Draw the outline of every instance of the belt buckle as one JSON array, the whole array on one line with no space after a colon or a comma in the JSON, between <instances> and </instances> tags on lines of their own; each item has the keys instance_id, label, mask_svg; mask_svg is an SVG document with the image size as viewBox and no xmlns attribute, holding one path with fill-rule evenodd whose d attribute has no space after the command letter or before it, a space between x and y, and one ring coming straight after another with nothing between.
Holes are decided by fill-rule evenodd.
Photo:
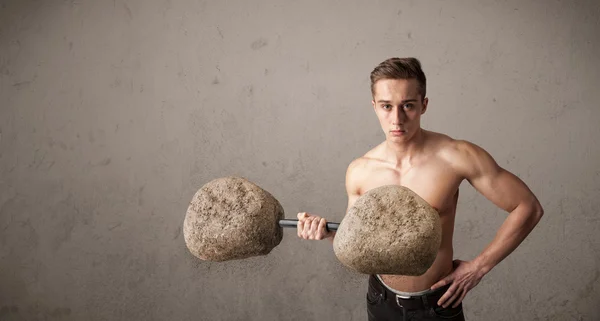
<instances>
[{"instance_id":1,"label":"belt buckle","mask_svg":"<svg viewBox=\"0 0 600 321\"><path fill-rule=\"evenodd\" d=\"M403 299L408 300L414 298L411 296L405 296L397 294L395 295L396 297L396 304L397 302L398 306L403 307L402 304L401 304L399 299Z\"/></svg>"}]
</instances>

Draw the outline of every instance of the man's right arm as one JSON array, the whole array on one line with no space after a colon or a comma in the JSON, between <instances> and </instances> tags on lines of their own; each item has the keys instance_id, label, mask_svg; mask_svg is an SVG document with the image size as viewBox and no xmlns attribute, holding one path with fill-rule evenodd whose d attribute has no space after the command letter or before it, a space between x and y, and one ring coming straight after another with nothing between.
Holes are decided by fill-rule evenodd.
<instances>
[{"instance_id":1,"label":"man's right arm","mask_svg":"<svg viewBox=\"0 0 600 321\"><path fill-rule=\"evenodd\" d=\"M300 238L312 240L330 239L332 243L336 233L335 231L327 231L326 226L327 220L319 216L308 213L302 212L298 214L298 226L297 231ZM348 204L346 212L350 209L359 196L360 189L359 186L359 172L360 160L358 159L350 163L346 172L345 184L348 197Z\"/></svg>"},{"instance_id":2,"label":"man's right arm","mask_svg":"<svg viewBox=\"0 0 600 321\"><path fill-rule=\"evenodd\" d=\"M353 161L348 167L346 174L346 188L348 199L348 203L346 213L352 207L355 202L360 196L360 174L363 160L359 158Z\"/></svg>"}]
</instances>

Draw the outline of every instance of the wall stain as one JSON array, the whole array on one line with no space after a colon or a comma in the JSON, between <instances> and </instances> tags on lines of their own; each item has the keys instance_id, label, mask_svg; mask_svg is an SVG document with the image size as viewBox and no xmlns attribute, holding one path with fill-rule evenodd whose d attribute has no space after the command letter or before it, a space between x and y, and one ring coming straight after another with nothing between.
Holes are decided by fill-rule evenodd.
<instances>
[{"instance_id":1,"label":"wall stain","mask_svg":"<svg viewBox=\"0 0 600 321\"><path fill-rule=\"evenodd\" d=\"M268 45L268 41L267 40L263 38L260 38L256 40L251 44L251 49L256 50L260 49Z\"/></svg>"},{"instance_id":2,"label":"wall stain","mask_svg":"<svg viewBox=\"0 0 600 321\"><path fill-rule=\"evenodd\" d=\"M132 12L130 8L129 8L125 2L123 2L123 5L129 18L129 20L132 20L133 16L132 18Z\"/></svg>"},{"instance_id":3,"label":"wall stain","mask_svg":"<svg viewBox=\"0 0 600 321\"><path fill-rule=\"evenodd\" d=\"M110 164L112 160L110 159L112 158L108 157L106 158L99 163L98 165L102 166L106 166Z\"/></svg>"},{"instance_id":4,"label":"wall stain","mask_svg":"<svg viewBox=\"0 0 600 321\"><path fill-rule=\"evenodd\" d=\"M16 89L22 89L22 88L27 86L31 84L33 82L31 81L24 81L22 82L15 83L11 86L18 88Z\"/></svg>"},{"instance_id":5,"label":"wall stain","mask_svg":"<svg viewBox=\"0 0 600 321\"><path fill-rule=\"evenodd\" d=\"M122 222L120 222L110 227L109 230L110 231L114 230L116 228L121 226L122 224Z\"/></svg>"},{"instance_id":6,"label":"wall stain","mask_svg":"<svg viewBox=\"0 0 600 321\"><path fill-rule=\"evenodd\" d=\"M142 197L144 189L145 189L145 185L144 185L140 187L138 191L138 206L143 206L144 202L143 197Z\"/></svg>"}]
</instances>

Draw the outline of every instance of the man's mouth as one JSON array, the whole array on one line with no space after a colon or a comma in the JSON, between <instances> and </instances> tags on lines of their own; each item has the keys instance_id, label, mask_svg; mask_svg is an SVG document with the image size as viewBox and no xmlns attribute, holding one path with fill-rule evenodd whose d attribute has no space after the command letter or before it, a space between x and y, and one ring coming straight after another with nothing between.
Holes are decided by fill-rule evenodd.
<instances>
[{"instance_id":1,"label":"man's mouth","mask_svg":"<svg viewBox=\"0 0 600 321\"><path fill-rule=\"evenodd\" d=\"M395 136L401 136L405 134L407 132L404 130L390 130L390 135Z\"/></svg>"}]
</instances>

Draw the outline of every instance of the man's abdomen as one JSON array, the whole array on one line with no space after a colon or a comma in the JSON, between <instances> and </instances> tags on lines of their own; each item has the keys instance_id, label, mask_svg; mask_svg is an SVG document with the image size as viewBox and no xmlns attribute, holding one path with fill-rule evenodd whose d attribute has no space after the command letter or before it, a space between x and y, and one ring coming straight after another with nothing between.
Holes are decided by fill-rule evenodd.
<instances>
[{"instance_id":1,"label":"man's abdomen","mask_svg":"<svg viewBox=\"0 0 600 321\"><path fill-rule=\"evenodd\" d=\"M405 292L419 292L430 288L434 284L449 274L452 270L452 266L453 254L452 245L450 244L449 248L443 248L439 251L435 261L425 274L418 276L386 275L381 275L381 278L387 286L395 290Z\"/></svg>"}]
</instances>

